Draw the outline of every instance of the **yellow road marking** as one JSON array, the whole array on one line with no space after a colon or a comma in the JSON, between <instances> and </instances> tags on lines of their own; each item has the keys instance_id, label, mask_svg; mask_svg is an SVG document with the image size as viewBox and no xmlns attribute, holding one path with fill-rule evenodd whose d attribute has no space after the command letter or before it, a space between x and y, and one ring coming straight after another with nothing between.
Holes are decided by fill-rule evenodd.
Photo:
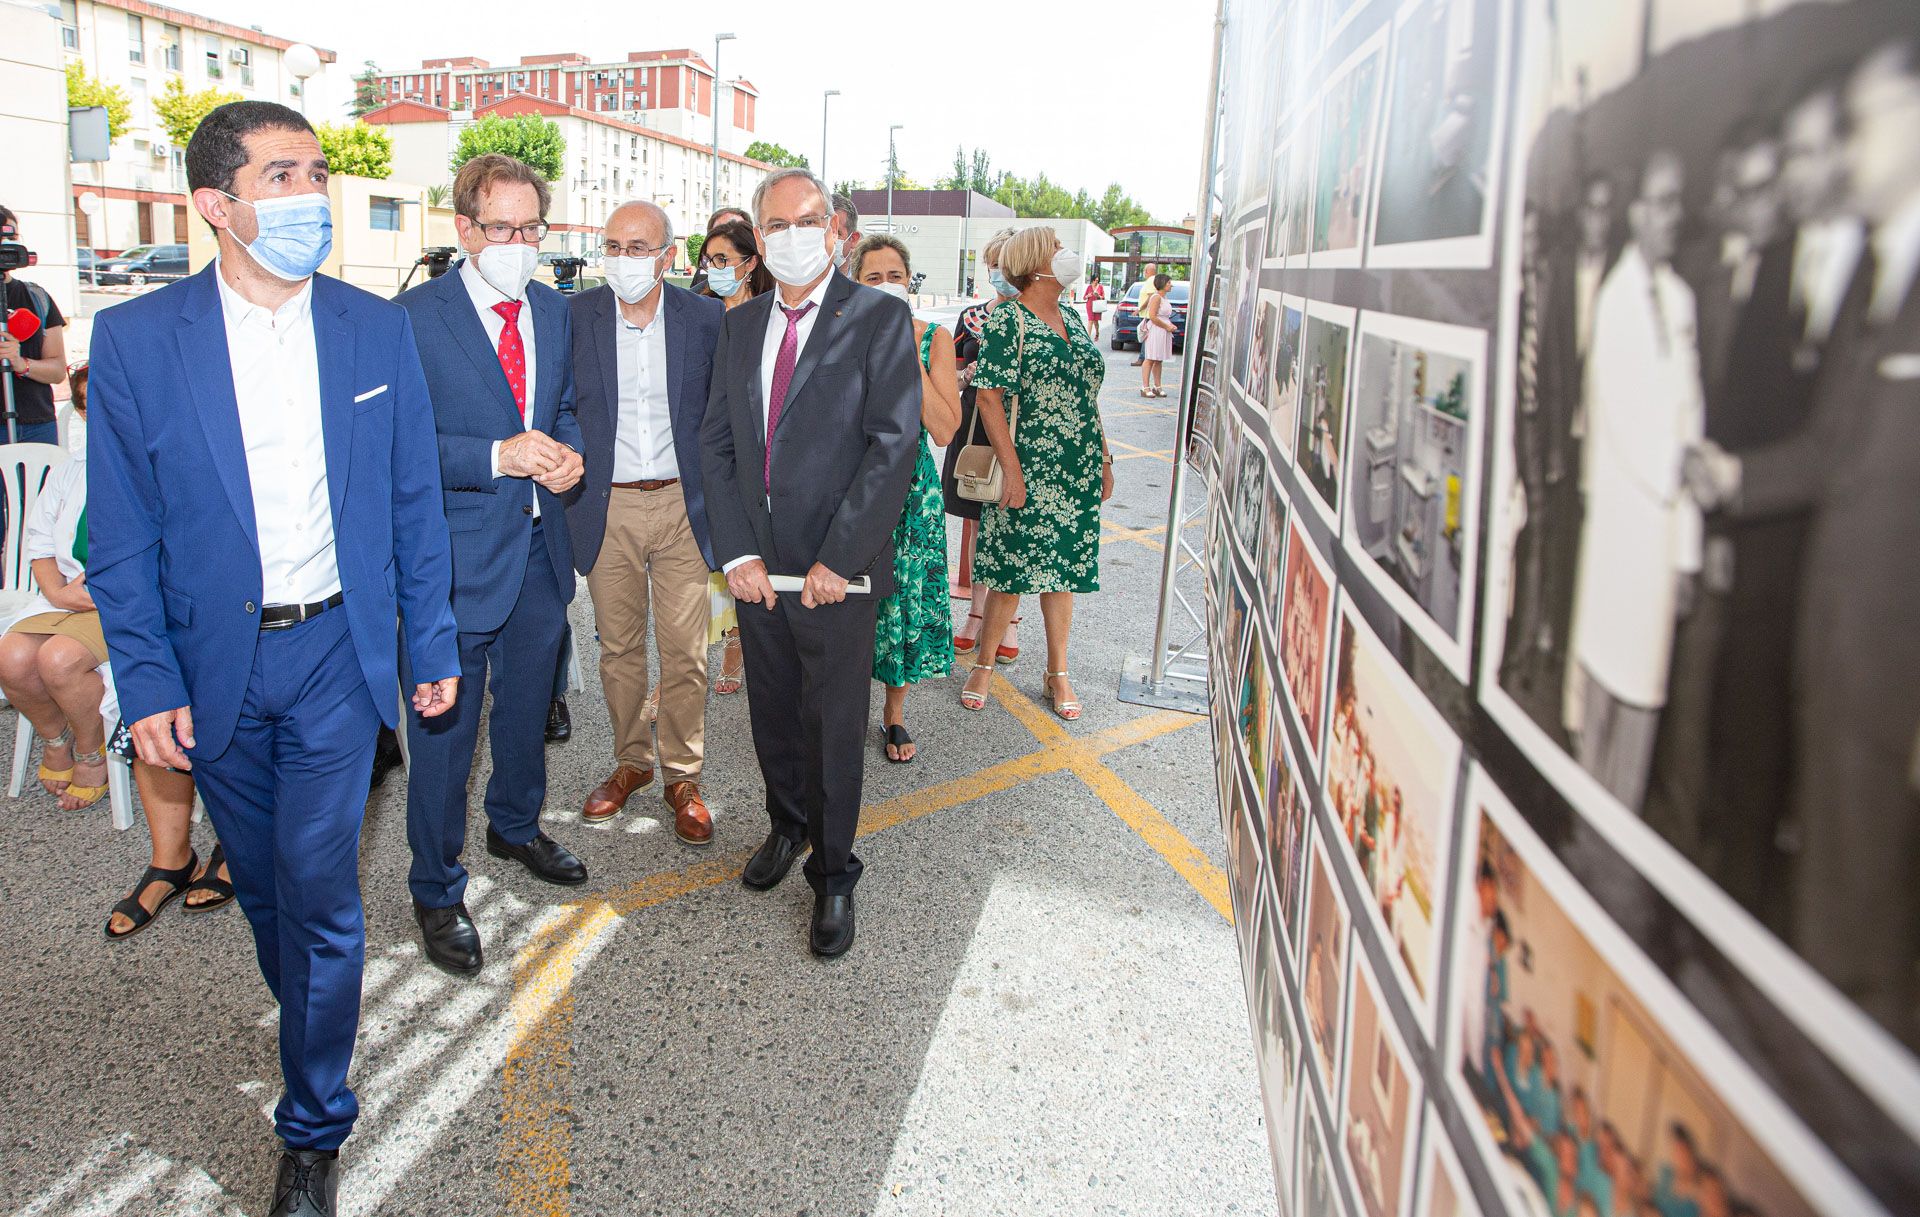
<instances>
[{"instance_id":1,"label":"yellow road marking","mask_svg":"<svg viewBox=\"0 0 1920 1217\"><path fill-rule=\"evenodd\" d=\"M679 870L651 875L629 886L568 902L514 958L514 1030L503 1070L502 1136L498 1174L506 1213L514 1217L570 1217L573 984L580 955L625 916L736 879L749 854L742 850ZM996 672L990 686L991 696L1035 737L1041 749L970 774L863 807L858 835L863 838L935 812L971 802L1054 772L1071 772L1226 919L1232 921L1225 874L1139 794L1101 761L1110 754L1205 721L1172 711L1147 714L1085 737L1072 736L1058 720Z\"/></svg>"}]
</instances>

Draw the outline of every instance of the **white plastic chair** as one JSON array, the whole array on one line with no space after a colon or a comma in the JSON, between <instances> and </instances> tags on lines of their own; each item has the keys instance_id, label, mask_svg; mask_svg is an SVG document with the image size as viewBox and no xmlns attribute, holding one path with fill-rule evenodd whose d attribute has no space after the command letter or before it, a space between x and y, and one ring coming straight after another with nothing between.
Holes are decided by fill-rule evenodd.
<instances>
[{"instance_id":1,"label":"white plastic chair","mask_svg":"<svg viewBox=\"0 0 1920 1217\"><path fill-rule=\"evenodd\" d=\"M5 532L0 541L5 557L0 562L0 618L9 617L37 595L37 584L25 552L26 520L52 469L69 459L64 448L44 443L0 444L0 481L4 481ZM13 764L8 791L9 797L18 797L23 787L32 746L33 730L24 715L16 711L16 733ZM0 694L0 706L5 706L4 694Z\"/></svg>"}]
</instances>

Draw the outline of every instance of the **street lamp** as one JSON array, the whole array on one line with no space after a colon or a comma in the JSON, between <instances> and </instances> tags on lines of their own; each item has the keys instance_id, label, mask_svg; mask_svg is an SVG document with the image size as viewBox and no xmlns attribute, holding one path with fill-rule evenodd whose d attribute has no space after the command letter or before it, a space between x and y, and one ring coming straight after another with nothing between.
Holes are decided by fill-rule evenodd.
<instances>
[{"instance_id":1,"label":"street lamp","mask_svg":"<svg viewBox=\"0 0 1920 1217\"><path fill-rule=\"evenodd\" d=\"M306 81L320 72L321 62L318 54L310 45L296 44L283 51L283 62L289 71L299 82L300 109L303 116L307 113Z\"/></svg>"},{"instance_id":2,"label":"street lamp","mask_svg":"<svg viewBox=\"0 0 1920 1217\"><path fill-rule=\"evenodd\" d=\"M710 210L719 206L720 124L720 70L720 44L724 41L736 39L736 35L732 33L716 33L714 40L715 51L713 69L712 101L713 111L712 168Z\"/></svg>"},{"instance_id":3,"label":"street lamp","mask_svg":"<svg viewBox=\"0 0 1920 1217\"><path fill-rule=\"evenodd\" d=\"M819 174L820 181L827 186L828 190L832 190L831 182L827 175L828 109L829 99L840 94L839 89L824 90L823 99L822 139Z\"/></svg>"},{"instance_id":4,"label":"street lamp","mask_svg":"<svg viewBox=\"0 0 1920 1217\"><path fill-rule=\"evenodd\" d=\"M903 124L891 124L888 130L889 150L889 158L887 183L888 197L887 201L888 223L887 231L890 236L894 231L893 194L894 180L897 175L897 158L895 150L894 132L903 128Z\"/></svg>"}]
</instances>

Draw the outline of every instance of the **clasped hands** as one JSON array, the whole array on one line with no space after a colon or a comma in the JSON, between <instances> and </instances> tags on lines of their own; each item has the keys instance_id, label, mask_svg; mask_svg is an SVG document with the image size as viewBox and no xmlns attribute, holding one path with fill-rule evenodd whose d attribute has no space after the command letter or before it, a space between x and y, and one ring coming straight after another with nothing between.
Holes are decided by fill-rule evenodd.
<instances>
[{"instance_id":1,"label":"clasped hands","mask_svg":"<svg viewBox=\"0 0 1920 1217\"><path fill-rule=\"evenodd\" d=\"M530 478L553 493L564 493L578 483L583 474L583 459L577 451L537 430L528 430L502 441L499 450L499 469L503 476Z\"/></svg>"},{"instance_id":2,"label":"clasped hands","mask_svg":"<svg viewBox=\"0 0 1920 1217\"><path fill-rule=\"evenodd\" d=\"M1739 494L1742 480L1742 463L1740 458L1728 453L1714 441L1704 439L1687 448L1682 455L1681 476L1684 489L1702 511L1712 511L1724 506Z\"/></svg>"},{"instance_id":3,"label":"clasped hands","mask_svg":"<svg viewBox=\"0 0 1920 1217\"><path fill-rule=\"evenodd\" d=\"M776 605L777 597L763 560L755 558L737 565L726 573L729 590L735 598L746 603L761 604L770 611ZM805 577L800 599L803 607L809 609L842 602L847 596L848 581L816 561Z\"/></svg>"}]
</instances>

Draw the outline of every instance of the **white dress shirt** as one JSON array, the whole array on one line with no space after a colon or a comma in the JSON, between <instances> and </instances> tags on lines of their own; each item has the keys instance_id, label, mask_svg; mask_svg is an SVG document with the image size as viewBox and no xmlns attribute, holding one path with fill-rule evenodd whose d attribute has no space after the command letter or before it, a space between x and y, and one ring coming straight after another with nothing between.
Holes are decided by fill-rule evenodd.
<instances>
[{"instance_id":1,"label":"white dress shirt","mask_svg":"<svg viewBox=\"0 0 1920 1217\"><path fill-rule=\"evenodd\" d=\"M1805 341L1816 346L1825 343L1836 321L1866 242L1863 224L1850 216L1803 223L1797 234L1790 291L1792 299L1806 312Z\"/></svg>"},{"instance_id":2,"label":"white dress shirt","mask_svg":"<svg viewBox=\"0 0 1920 1217\"><path fill-rule=\"evenodd\" d=\"M1920 196L1915 196L1890 219L1875 229L1870 239L1876 262L1875 280L1871 287L1868 311L1868 322L1877 325L1884 324L1897 316L1920 272Z\"/></svg>"},{"instance_id":3,"label":"white dress shirt","mask_svg":"<svg viewBox=\"0 0 1920 1217\"><path fill-rule=\"evenodd\" d=\"M677 479L680 475L673 439L668 383L664 293L649 324L642 328L630 323L616 302L615 317L616 359L619 397L612 481L623 482Z\"/></svg>"},{"instance_id":4,"label":"white dress shirt","mask_svg":"<svg viewBox=\"0 0 1920 1217\"><path fill-rule=\"evenodd\" d=\"M29 563L51 557L68 583L84 572L84 563L74 555L78 524L87 502L87 468L83 452L53 466L26 517L24 554ZM55 606L37 586L34 594L23 601L0 622L0 634L21 620L44 613L69 611Z\"/></svg>"},{"instance_id":5,"label":"white dress shirt","mask_svg":"<svg viewBox=\"0 0 1920 1217\"><path fill-rule=\"evenodd\" d=\"M776 288L773 305L769 312L764 336L760 374L763 414L763 433L771 405L773 380L778 356L787 328L787 314L783 311L784 303ZM835 276L829 272L798 307L804 307L809 301L815 306L797 321L796 364L824 307L824 297ZM749 554L724 563L723 574L748 561L759 560L760 555ZM770 434L766 436L766 444L771 446L772 438Z\"/></svg>"},{"instance_id":6,"label":"white dress shirt","mask_svg":"<svg viewBox=\"0 0 1920 1217\"><path fill-rule=\"evenodd\" d=\"M479 274L476 258L469 256L461 263L459 273L486 333L490 347L497 355L501 337L505 329L505 320L493 307L509 300ZM526 375L526 408L523 413L523 429L531 430L537 386L537 364L534 321L531 303L523 292L517 325L525 353ZM501 441L494 441L491 450L491 474L496 478L502 476L500 465ZM537 493L534 497L534 517L541 515Z\"/></svg>"},{"instance_id":7,"label":"white dress shirt","mask_svg":"<svg viewBox=\"0 0 1920 1217\"><path fill-rule=\"evenodd\" d=\"M247 301L229 286L216 267L234 389L243 438L262 565L263 605L300 605L327 599L342 589L336 563L334 527L330 507L310 278L280 309L271 312Z\"/></svg>"}]
</instances>

